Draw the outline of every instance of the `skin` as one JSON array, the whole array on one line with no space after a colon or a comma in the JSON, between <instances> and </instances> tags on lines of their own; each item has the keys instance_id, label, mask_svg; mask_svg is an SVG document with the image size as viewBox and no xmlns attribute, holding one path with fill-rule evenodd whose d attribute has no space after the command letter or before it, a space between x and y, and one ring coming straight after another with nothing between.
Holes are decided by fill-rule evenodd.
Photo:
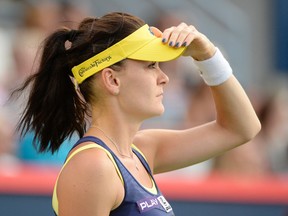
<instances>
[{"instance_id":1,"label":"skin","mask_svg":"<svg viewBox=\"0 0 288 216\"><path fill-rule=\"evenodd\" d=\"M137 61L127 59L120 71L116 71L112 68L105 68L95 80L95 91L101 91L101 103L93 104L92 109L92 124L98 126L117 143L122 154L129 155L131 151L131 143L135 144L145 155L154 174L182 168L208 159L247 142L253 138L259 131L261 126L252 106L246 94L234 76L232 76L226 81L220 85L211 87L217 113L216 120L201 126L184 130L145 130L139 131L142 122L148 118L160 115L165 111L162 103L164 87L170 80L159 67L158 63ZM103 150L96 149L88 149L74 156L62 171L58 181L57 194L59 202L59 216L66 216L99 216L108 216L111 211L120 205L124 197L124 188L111 161ZM183 44L185 41L188 47L185 52L184 56L190 56L199 61L211 58L215 52L215 46L208 40L206 36L200 33L192 26L182 23L178 26L166 29L162 36L168 45ZM85 135L91 135L99 137L111 148L136 179L143 185L147 187L152 187L152 183L147 173L135 154L133 159L121 156L113 144L99 129L91 127ZM139 168L139 172L135 167L135 161ZM85 145L90 143L82 143L79 147Z\"/></svg>"}]
</instances>

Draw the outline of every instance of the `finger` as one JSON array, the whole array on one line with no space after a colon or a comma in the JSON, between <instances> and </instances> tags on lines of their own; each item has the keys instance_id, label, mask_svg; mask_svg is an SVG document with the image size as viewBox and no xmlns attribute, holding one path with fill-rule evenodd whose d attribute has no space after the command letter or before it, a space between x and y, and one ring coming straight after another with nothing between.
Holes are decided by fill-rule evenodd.
<instances>
[{"instance_id":1,"label":"finger","mask_svg":"<svg viewBox=\"0 0 288 216\"><path fill-rule=\"evenodd\" d=\"M176 27L171 27L169 28L164 30L162 38L162 42L164 43L168 43L168 42L170 38L171 33L172 33L175 28Z\"/></svg>"},{"instance_id":2,"label":"finger","mask_svg":"<svg viewBox=\"0 0 288 216\"><path fill-rule=\"evenodd\" d=\"M178 42L179 36L180 36L183 29L187 28L187 24L183 23L179 24L177 27L176 26L170 34L170 36L168 42L169 46L174 47L180 47L180 45L181 45L179 41Z\"/></svg>"},{"instance_id":3,"label":"finger","mask_svg":"<svg viewBox=\"0 0 288 216\"><path fill-rule=\"evenodd\" d=\"M156 37L161 38L163 35L163 33L157 28L153 26L151 26L150 29L151 33L155 35Z\"/></svg>"},{"instance_id":4,"label":"finger","mask_svg":"<svg viewBox=\"0 0 288 216\"><path fill-rule=\"evenodd\" d=\"M188 28L183 29L178 39L178 40L181 45L182 46L186 47L190 45L195 38L196 38L199 33L194 26L191 25L187 27Z\"/></svg>"}]
</instances>

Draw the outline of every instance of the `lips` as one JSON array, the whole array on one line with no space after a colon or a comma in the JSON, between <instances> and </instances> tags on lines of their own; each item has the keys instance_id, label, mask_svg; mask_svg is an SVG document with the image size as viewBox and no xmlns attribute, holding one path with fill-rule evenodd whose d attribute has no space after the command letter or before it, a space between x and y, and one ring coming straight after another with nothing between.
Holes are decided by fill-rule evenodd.
<instances>
[{"instance_id":1,"label":"lips","mask_svg":"<svg viewBox=\"0 0 288 216\"><path fill-rule=\"evenodd\" d=\"M163 97L163 93L159 94L158 93L157 97Z\"/></svg>"},{"instance_id":2,"label":"lips","mask_svg":"<svg viewBox=\"0 0 288 216\"><path fill-rule=\"evenodd\" d=\"M163 92L159 94L158 93L157 97L163 96Z\"/></svg>"}]
</instances>

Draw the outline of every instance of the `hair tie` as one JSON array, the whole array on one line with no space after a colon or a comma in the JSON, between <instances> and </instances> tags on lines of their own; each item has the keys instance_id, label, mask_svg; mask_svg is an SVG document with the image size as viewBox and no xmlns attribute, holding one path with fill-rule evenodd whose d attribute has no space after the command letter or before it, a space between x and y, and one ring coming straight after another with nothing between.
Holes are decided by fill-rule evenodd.
<instances>
[{"instance_id":1,"label":"hair tie","mask_svg":"<svg viewBox=\"0 0 288 216\"><path fill-rule=\"evenodd\" d=\"M73 42L75 38L78 34L78 30L73 30L73 29L69 31L68 38L67 40L71 42Z\"/></svg>"},{"instance_id":2,"label":"hair tie","mask_svg":"<svg viewBox=\"0 0 288 216\"><path fill-rule=\"evenodd\" d=\"M92 35L93 37L93 31L95 22L99 19L97 18L93 18L93 20L89 31L89 35L90 39Z\"/></svg>"}]
</instances>

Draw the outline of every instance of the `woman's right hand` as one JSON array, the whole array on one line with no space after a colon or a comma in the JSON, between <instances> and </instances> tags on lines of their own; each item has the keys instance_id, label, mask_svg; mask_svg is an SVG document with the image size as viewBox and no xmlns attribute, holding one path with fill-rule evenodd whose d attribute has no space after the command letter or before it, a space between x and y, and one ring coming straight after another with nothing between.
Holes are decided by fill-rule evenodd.
<instances>
[{"instance_id":1,"label":"woman's right hand","mask_svg":"<svg viewBox=\"0 0 288 216\"><path fill-rule=\"evenodd\" d=\"M194 58L195 60L202 61L210 58L214 55L216 51L216 47L214 45L205 35L201 33L192 25L187 25L186 23L182 23L177 26L173 26L165 30L164 30L162 38L164 43L172 47L178 48L176 47L186 46L187 48L183 54L181 55L186 56L190 56Z\"/></svg>"}]
</instances>

